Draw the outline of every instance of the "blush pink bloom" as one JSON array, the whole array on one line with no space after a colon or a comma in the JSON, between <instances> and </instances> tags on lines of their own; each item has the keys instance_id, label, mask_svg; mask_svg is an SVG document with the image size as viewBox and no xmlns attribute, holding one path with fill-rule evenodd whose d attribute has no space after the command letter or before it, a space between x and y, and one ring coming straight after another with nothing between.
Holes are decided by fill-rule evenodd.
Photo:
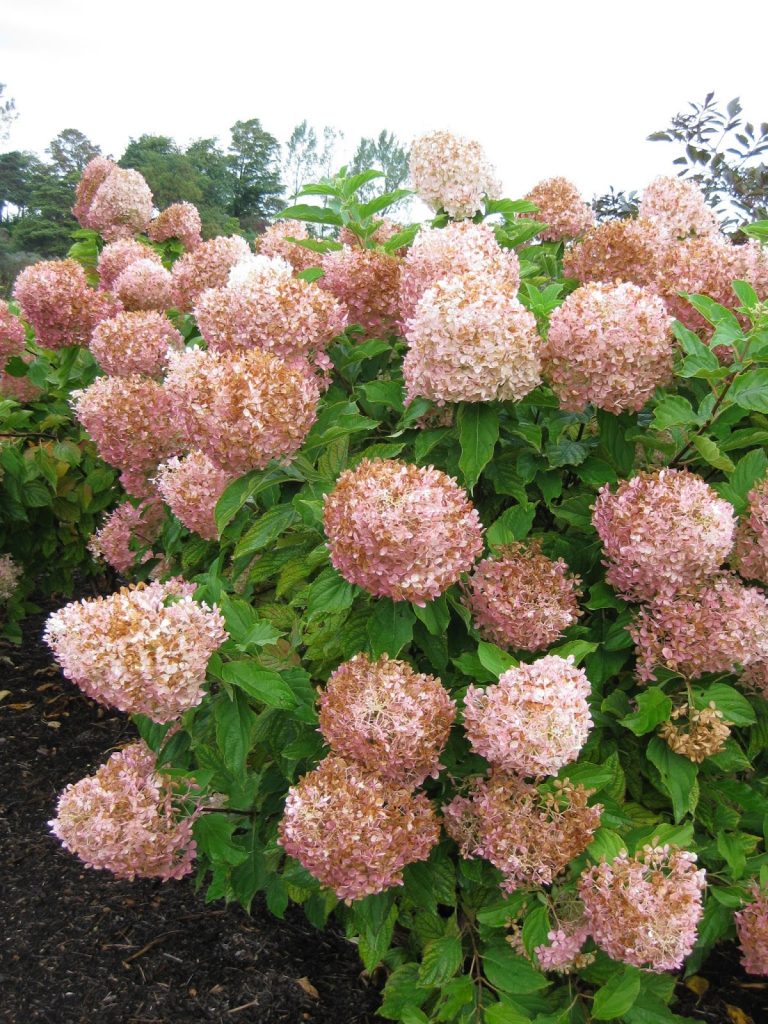
<instances>
[{"instance_id":1,"label":"blush pink bloom","mask_svg":"<svg viewBox=\"0 0 768 1024\"><path fill-rule=\"evenodd\" d=\"M139 260L151 260L161 267L162 263L160 254L151 247L133 238L125 238L106 244L98 256L97 268L101 289L111 289L124 270L133 263Z\"/></svg>"},{"instance_id":2,"label":"blush pink bloom","mask_svg":"<svg viewBox=\"0 0 768 1024\"><path fill-rule=\"evenodd\" d=\"M191 252L186 253L175 262L172 269L174 296L174 305L183 312L191 312L200 296L206 289L222 287L227 284L230 271L235 264L249 258L251 252L247 242L241 236L219 236L202 243Z\"/></svg>"},{"instance_id":3,"label":"blush pink bloom","mask_svg":"<svg viewBox=\"0 0 768 1024\"><path fill-rule=\"evenodd\" d=\"M645 605L628 631L636 645L638 678L644 682L655 679L655 667L663 666L688 678L696 678L704 673L737 672L739 668L768 660L768 599L760 588L744 586L736 576L725 572L716 575L703 584L695 585L671 597L661 596Z\"/></svg>"},{"instance_id":4,"label":"blush pink bloom","mask_svg":"<svg viewBox=\"0 0 768 1024\"><path fill-rule=\"evenodd\" d=\"M447 741L455 714L455 705L439 680L433 676L415 672L407 662L391 659L385 654L373 661L364 654L359 654L333 671L319 698L319 729L331 749L345 758L356 761L385 778L411 788L421 784L428 775L436 779L440 769L439 756Z\"/></svg>"},{"instance_id":5,"label":"blush pink bloom","mask_svg":"<svg viewBox=\"0 0 768 1024\"><path fill-rule=\"evenodd\" d=\"M94 558L101 558L120 573L124 573L155 556L150 548L160 535L164 515L162 505L156 498L143 501L137 506L128 501L121 503L107 516L102 526L90 539L88 547Z\"/></svg>"},{"instance_id":6,"label":"blush pink bloom","mask_svg":"<svg viewBox=\"0 0 768 1024\"><path fill-rule=\"evenodd\" d=\"M255 241L259 254L269 257L278 257L287 261L296 273L301 272L313 266L319 266L323 255L288 240L292 238L305 240L310 237L306 224L300 221L288 219L280 219L268 227Z\"/></svg>"},{"instance_id":7,"label":"blush pink bloom","mask_svg":"<svg viewBox=\"0 0 768 1024\"><path fill-rule=\"evenodd\" d=\"M662 272L663 261L672 242L668 234L654 222L646 219L609 220L588 230L582 239L565 254L562 270L566 276L576 278L580 283L601 282L610 284L624 282L654 288L658 285Z\"/></svg>"},{"instance_id":8,"label":"blush pink bloom","mask_svg":"<svg viewBox=\"0 0 768 1024\"><path fill-rule=\"evenodd\" d=\"M541 345L534 316L519 303L513 290L491 275L466 274L444 279L424 293L405 329L409 347L403 366L408 402L421 395L441 405L447 402L476 402L520 400L540 383Z\"/></svg>"},{"instance_id":9,"label":"blush pink bloom","mask_svg":"<svg viewBox=\"0 0 768 1024\"><path fill-rule=\"evenodd\" d=\"M121 308L119 301L110 293L93 289L89 286L85 274L80 264L71 259L40 262L24 268L18 276L14 286L14 296L20 305L22 313L34 329L38 343L43 347L56 349L71 345L87 345L93 328L101 321L115 315Z\"/></svg>"},{"instance_id":10,"label":"blush pink bloom","mask_svg":"<svg viewBox=\"0 0 768 1024\"><path fill-rule=\"evenodd\" d=\"M144 177L136 170L122 168L115 165L95 191L87 211L87 226L98 232L108 241L129 237L147 230L153 210L153 200L151 191Z\"/></svg>"},{"instance_id":11,"label":"blush pink bloom","mask_svg":"<svg viewBox=\"0 0 768 1024\"><path fill-rule=\"evenodd\" d=\"M172 359L170 370L166 379L166 392L181 423L185 425L190 445L200 449L223 470L233 475L264 467L273 459L289 460L299 449L316 418L319 390L315 379L299 368L293 368L277 357L257 349L240 352L204 352L192 349Z\"/></svg>"},{"instance_id":12,"label":"blush pink bloom","mask_svg":"<svg viewBox=\"0 0 768 1024\"><path fill-rule=\"evenodd\" d=\"M332 563L344 578L376 596L387 596L396 601L408 600L420 606L437 597L469 569L482 550L482 527L477 513L464 491L453 478L432 467L419 467L394 460L364 459L356 468L342 472L333 491L325 497L324 524Z\"/></svg>"},{"instance_id":13,"label":"blush pink bloom","mask_svg":"<svg viewBox=\"0 0 768 1024\"><path fill-rule=\"evenodd\" d=\"M35 385L26 374L20 377L14 376L5 370L0 370L0 395L13 399L21 404L27 404L36 401L42 393L42 389ZM31 353L23 353L20 358L28 365L35 359Z\"/></svg>"},{"instance_id":14,"label":"blush pink bloom","mask_svg":"<svg viewBox=\"0 0 768 1024\"><path fill-rule=\"evenodd\" d=\"M658 288L670 313L690 329L712 334L712 327L679 292L706 294L725 306L735 306L737 299L731 288L731 281L739 276L731 266L732 250L736 248L724 237L712 235L703 235L687 238L669 247L662 265Z\"/></svg>"},{"instance_id":15,"label":"blush pink bloom","mask_svg":"<svg viewBox=\"0 0 768 1024\"><path fill-rule=\"evenodd\" d=\"M289 790L278 840L288 855L295 858L324 886L333 890L339 899L349 902L403 884L402 870L408 864L426 859L439 838L439 822L427 797L422 794L413 795L408 788L389 781L353 762L331 754Z\"/></svg>"},{"instance_id":16,"label":"blush pink bloom","mask_svg":"<svg viewBox=\"0 0 768 1024\"><path fill-rule=\"evenodd\" d=\"M542 970L568 974L592 962L594 958L591 954L580 954L581 949L589 937L589 929L582 914L573 920L558 921L558 927L548 932L548 943L535 947L534 952Z\"/></svg>"},{"instance_id":17,"label":"blush pink bloom","mask_svg":"<svg viewBox=\"0 0 768 1024\"><path fill-rule=\"evenodd\" d=\"M205 539L214 541L219 537L214 515L216 504L227 486L233 480L232 476L220 468L201 451L194 451L181 458L175 457L160 465L155 480L158 492L182 524Z\"/></svg>"},{"instance_id":18,"label":"blush pink bloom","mask_svg":"<svg viewBox=\"0 0 768 1024\"><path fill-rule=\"evenodd\" d=\"M475 224L470 221L450 223L444 228L421 227L402 263L399 294L400 318L404 322L413 317L419 302L425 292L443 279L465 274L473 274L479 277L496 277L502 282L505 294L516 295L519 285L519 260L514 251L502 248L497 241L492 226L485 224Z\"/></svg>"},{"instance_id":19,"label":"blush pink bloom","mask_svg":"<svg viewBox=\"0 0 768 1024\"><path fill-rule=\"evenodd\" d=\"M692 234L699 235L716 235L720 233L719 223L713 210L707 204L701 191L692 183L675 177L661 176L653 180L643 192L639 207L638 216L655 222L675 239L687 237Z\"/></svg>"},{"instance_id":20,"label":"blush pink bloom","mask_svg":"<svg viewBox=\"0 0 768 1024\"><path fill-rule=\"evenodd\" d=\"M539 212L530 216L539 221L546 222L547 226L538 234L542 239L548 241L558 241L577 238L594 225L595 219L593 210L582 198L576 186L563 177L554 177L540 182L523 198L537 205Z\"/></svg>"},{"instance_id":21,"label":"blush pink bloom","mask_svg":"<svg viewBox=\"0 0 768 1024\"><path fill-rule=\"evenodd\" d=\"M12 597L18 586L20 580L23 574L23 570L17 564L11 556L3 553L0 557L0 602L5 603Z\"/></svg>"},{"instance_id":22,"label":"blush pink bloom","mask_svg":"<svg viewBox=\"0 0 768 1024\"><path fill-rule=\"evenodd\" d=\"M561 559L553 561L541 552L540 545L534 542L528 545L518 544L501 548L496 556L487 558L478 563L468 581L464 602L472 614L473 623L484 638L504 648L533 651L549 647L582 613L578 603L580 579L569 574L567 564Z\"/></svg>"},{"instance_id":23,"label":"blush pink bloom","mask_svg":"<svg viewBox=\"0 0 768 1024\"><path fill-rule=\"evenodd\" d=\"M643 472L629 480L622 481L614 493L607 484L599 491L594 507L593 522L602 542L608 568L605 579L624 597L630 600L648 600L660 594L672 594L715 573L727 558L733 544L735 523L733 507L724 500L701 478L686 470L663 469L652 472Z\"/></svg>"},{"instance_id":24,"label":"blush pink bloom","mask_svg":"<svg viewBox=\"0 0 768 1024\"><path fill-rule=\"evenodd\" d=\"M747 973L768 977L768 892L760 889L757 885L753 885L750 890L751 901L746 903L734 916L738 938L742 955L741 963Z\"/></svg>"},{"instance_id":25,"label":"blush pink bloom","mask_svg":"<svg viewBox=\"0 0 768 1024\"><path fill-rule=\"evenodd\" d=\"M10 310L7 302L0 300L0 370L4 367L6 362L13 356L21 355L24 350L26 338L23 324Z\"/></svg>"},{"instance_id":26,"label":"blush pink bloom","mask_svg":"<svg viewBox=\"0 0 768 1024\"><path fill-rule=\"evenodd\" d=\"M83 228L90 229L94 228L89 216L91 206L98 189L117 166L115 162L102 156L97 156L90 161L84 169L76 189L76 201L72 212Z\"/></svg>"},{"instance_id":27,"label":"blush pink bloom","mask_svg":"<svg viewBox=\"0 0 768 1024\"><path fill-rule=\"evenodd\" d=\"M679 969L695 944L698 924L703 912L702 901L705 884L705 870L696 868L696 855L670 846L656 847L646 846L638 855L631 857L624 851L610 862L601 862L583 873L579 883L579 894L584 904L587 922L595 942L611 957L639 968L659 972Z\"/></svg>"},{"instance_id":28,"label":"blush pink bloom","mask_svg":"<svg viewBox=\"0 0 768 1024\"><path fill-rule=\"evenodd\" d=\"M202 242L201 229L201 220L199 212L196 206L189 202L178 202L170 205L149 223L147 234L153 241L162 242L172 238L177 238L188 252L194 249Z\"/></svg>"},{"instance_id":29,"label":"blush pink bloom","mask_svg":"<svg viewBox=\"0 0 768 1024\"><path fill-rule=\"evenodd\" d=\"M461 855L466 858L484 857L503 873L502 889L511 893L521 886L550 885L572 860L586 849L600 823L602 809L600 805L589 806L587 802L592 792L567 780L554 783L551 789L543 791L517 777L493 770L488 777L471 779L468 797L456 796L443 810L446 832L457 842Z\"/></svg>"},{"instance_id":30,"label":"blush pink bloom","mask_svg":"<svg viewBox=\"0 0 768 1024\"><path fill-rule=\"evenodd\" d=\"M639 411L653 394L656 388L671 384L675 344L671 329L672 320L661 299L646 289L626 282L615 286L593 283L577 288L551 315L547 341L543 351L544 373L558 398L561 408L567 411L581 411L587 403L617 415L624 410Z\"/></svg>"},{"instance_id":31,"label":"blush pink bloom","mask_svg":"<svg viewBox=\"0 0 768 1024\"><path fill-rule=\"evenodd\" d=\"M183 349L183 337L163 314L155 311L120 312L116 317L101 322L95 329L91 338L90 347L92 353L106 373L113 376L130 376L134 374L157 376L166 366L170 351Z\"/></svg>"},{"instance_id":32,"label":"blush pink bloom","mask_svg":"<svg viewBox=\"0 0 768 1024\"><path fill-rule=\"evenodd\" d=\"M173 281L171 273L159 263L150 258L137 260L129 264L119 275L113 285L115 293L127 310L135 311L154 310L162 311L173 305Z\"/></svg>"},{"instance_id":33,"label":"blush pink bloom","mask_svg":"<svg viewBox=\"0 0 768 1024\"><path fill-rule=\"evenodd\" d=\"M218 609L193 600L195 585L177 579L164 583L139 584L122 589L108 597L73 602L49 616L44 636L64 674L93 699L131 714L142 713L158 723L168 722L202 701L207 663L211 655L227 638L223 619Z\"/></svg>"},{"instance_id":34,"label":"blush pink bloom","mask_svg":"<svg viewBox=\"0 0 768 1024\"><path fill-rule=\"evenodd\" d=\"M591 686L584 670L576 667L572 656L565 658L550 654L532 663L509 669L501 675L497 684L483 688L470 685L465 696L464 728L473 751L484 757L495 767L507 772L536 777L555 775L562 766L576 760L588 736L593 724L587 698L591 693Z\"/></svg>"},{"instance_id":35,"label":"blush pink bloom","mask_svg":"<svg viewBox=\"0 0 768 1024\"><path fill-rule=\"evenodd\" d=\"M755 580L768 586L768 478L763 478L748 495L749 503L747 513L737 528L733 552L731 556L731 565L746 579Z\"/></svg>"},{"instance_id":36,"label":"blush pink bloom","mask_svg":"<svg viewBox=\"0 0 768 1024\"><path fill-rule=\"evenodd\" d=\"M443 210L454 219L470 218L483 211L485 198L497 199L501 192L501 186L492 167L479 143L444 131L435 131L414 139L410 154L410 173L414 189L420 198L436 212Z\"/></svg>"},{"instance_id":37,"label":"blush pink bloom","mask_svg":"<svg viewBox=\"0 0 768 1024\"><path fill-rule=\"evenodd\" d=\"M196 794L155 768L155 756L143 741L138 741L115 753L93 775L68 786L59 797L55 819L49 822L52 831L66 849L75 854L89 867L110 871L118 878L130 881L137 877L167 880L182 878L193 870L196 845L192 835L192 824L200 812L199 806L190 814L183 814L176 805Z\"/></svg>"},{"instance_id":38,"label":"blush pink bloom","mask_svg":"<svg viewBox=\"0 0 768 1024\"><path fill-rule=\"evenodd\" d=\"M366 336L385 336L397 330L399 307L398 301L400 281L401 258L376 249L361 249L357 247L345 246L340 250L323 254L321 265L325 275L317 283L342 302L349 312L349 322L363 327Z\"/></svg>"}]
</instances>

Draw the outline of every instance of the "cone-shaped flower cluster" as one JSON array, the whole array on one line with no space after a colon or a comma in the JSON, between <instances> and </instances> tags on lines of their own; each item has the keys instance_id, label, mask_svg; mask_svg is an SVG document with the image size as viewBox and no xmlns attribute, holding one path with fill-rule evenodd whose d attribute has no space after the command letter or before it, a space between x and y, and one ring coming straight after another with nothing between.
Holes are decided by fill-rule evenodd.
<instances>
[{"instance_id":1,"label":"cone-shaped flower cluster","mask_svg":"<svg viewBox=\"0 0 768 1024\"><path fill-rule=\"evenodd\" d=\"M442 131L435 131L417 138L413 143L410 155L410 172L414 189L421 199L435 211L443 210L451 217L457 219L470 218L483 210L485 197L497 199L502 189L480 143Z\"/></svg>"},{"instance_id":2,"label":"cone-shaped flower cluster","mask_svg":"<svg viewBox=\"0 0 768 1024\"><path fill-rule=\"evenodd\" d=\"M56 349L71 345L87 345L95 324L116 314L121 308L119 301L108 292L95 290L89 286L83 269L76 261L68 259L40 262L24 268L18 276L14 286L14 296L20 305L23 315L33 327L39 344L47 348Z\"/></svg>"},{"instance_id":3,"label":"cone-shaped flower cluster","mask_svg":"<svg viewBox=\"0 0 768 1024\"><path fill-rule=\"evenodd\" d=\"M10 555L3 553L0 557L0 602L7 602L13 595L23 574L22 569L16 563Z\"/></svg>"},{"instance_id":4,"label":"cone-shaped flower cluster","mask_svg":"<svg viewBox=\"0 0 768 1024\"><path fill-rule=\"evenodd\" d=\"M183 525L207 540L217 540L218 532L214 516L216 504L233 477L214 463L202 451L194 451L181 458L175 457L160 465L155 482L159 493Z\"/></svg>"},{"instance_id":5,"label":"cone-shaped flower cluster","mask_svg":"<svg viewBox=\"0 0 768 1024\"><path fill-rule=\"evenodd\" d=\"M201 243L201 220L199 212L193 203L181 202L169 206L158 215L149 225L147 233L152 240L160 242L176 237L183 245L186 251L191 251Z\"/></svg>"},{"instance_id":6,"label":"cone-shaped flower cluster","mask_svg":"<svg viewBox=\"0 0 768 1024\"><path fill-rule=\"evenodd\" d=\"M528 545L520 544L500 548L496 556L487 558L477 564L468 582L464 602L471 612L475 626L484 638L504 648L533 651L549 647L582 613L578 605L579 579L568 573L568 567L562 559L553 561L541 552L540 545L534 542Z\"/></svg>"},{"instance_id":7,"label":"cone-shaped flower cluster","mask_svg":"<svg viewBox=\"0 0 768 1024\"><path fill-rule=\"evenodd\" d=\"M757 975L768 976L768 893L755 885L750 890L751 901L734 915L739 943L741 948L742 957L741 962L746 972Z\"/></svg>"},{"instance_id":8,"label":"cone-shaped flower cluster","mask_svg":"<svg viewBox=\"0 0 768 1024\"><path fill-rule=\"evenodd\" d=\"M102 289L112 289L115 282L129 265L139 260L150 259L161 267L162 263L159 253L149 246L133 238L125 238L106 244L98 257L97 268Z\"/></svg>"},{"instance_id":9,"label":"cone-shaped flower cluster","mask_svg":"<svg viewBox=\"0 0 768 1024\"><path fill-rule=\"evenodd\" d=\"M163 314L155 311L121 312L116 316L97 325L91 338L90 349L105 373L114 376L130 376L134 374L157 376L166 366L170 350L181 350L183 346L183 337Z\"/></svg>"},{"instance_id":10,"label":"cone-shaped flower cluster","mask_svg":"<svg viewBox=\"0 0 768 1024\"><path fill-rule=\"evenodd\" d=\"M324 521L331 561L344 578L377 596L387 596L396 601L407 600L422 606L438 596L470 568L482 549L482 528L477 513L463 490L454 479L431 467L423 468L393 460L365 459L356 468L342 473L333 491L325 497Z\"/></svg>"},{"instance_id":11,"label":"cone-shaped flower cluster","mask_svg":"<svg viewBox=\"0 0 768 1024\"><path fill-rule=\"evenodd\" d=\"M656 387L668 385L672 378L674 340L671 331L671 320L661 299L647 290L627 282L616 286L589 284L576 290L552 313L547 341L543 354L545 374L557 396L561 409L580 412L588 402L615 415L624 410L639 411L652 395Z\"/></svg>"},{"instance_id":12,"label":"cone-shaped flower cluster","mask_svg":"<svg viewBox=\"0 0 768 1024\"><path fill-rule=\"evenodd\" d=\"M581 241L566 253L563 262L563 270L566 276L575 278L583 284L590 282L627 282L642 286L653 286L657 284L669 243L668 234L656 223L646 219L609 220L588 230Z\"/></svg>"},{"instance_id":13,"label":"cone-shaped flower cluster","mask_svg":"<svg viewBox=\"0 0 768 1024\"><path fill-rule=\"evenodd\" d=\"M92 227L88 221L88 212L98 189L117 165L112 160L98 155L90 161L85 167L76 188L76 201L72 213L84 229Z\"/></svg>"},{"instance_id":14,"label":"cone-shaped flower cluster","mask_svg":"<svg viewBox=\"0 0 768 1024\"><path fill-rule=\"evenodd\" d=\"M542 240L557 241L575 238L593 226L595 217L592 209L582 198L576 186L562 176L540 181L524 198L538 206L538 213L530 215L539 221L544 221L548 225L539 233Z\"/></svg>"},{"instance_id":15,"label":"cone-shaped flower cluster","mask_svg":"<svg viewBox=\"0 0 768 1024\"><path fill-rule=\"evenodd\" d=\"M144 258L130 263L119 275L113 285L113 289L125 308L129 310L154 310L163 311L173 304L173 282L171 273L159 263L150 258Z\"/></svg>"},{"instance_id":16,"label":"cone-shaped flower cluster","mask_svg":"<svg viewBox=\"0 0 768 1024\"><path fill-rule=\"evenodd\" d=\"M143 501L137 506L128 501L121 503L108 515L100 529L89 539L89 549L94 557L103 559L118 572L122 573L153 557L153 552L148 550L160 535L164 515L162 505L156 498Z\"/></svg>"},{"instance_id":17,"label":"cone-shaped flower cluster","mask_svg":"<svg viewBox=\"0 0 768 1024\"><path fill-rule=\"evenodd\" d=\"M22 323L10 310L7 302L0 300L0 370L10 358L19 355L24 351L25 343L25 331Z\"/></svg>"},{"instance_id":18,"label":"cone-shaped flower cluster","mask_svg":"<svg viewBox=\"0 0 768 1024\"><path fill-rule=\"evenodd\" d=\"M691 234L700 235L713 235L719 233L719 223L713 210L706 202L702 193L694 184L675 177L662 176L655 179L644 189L638 212L638 217L656 222L674 238L684 238Z\"/></svg>"},{"instance_id":19,"label":"cone-shaped flower cluster","mask_svg":"<svg viewBox=\"0 0 768 1024\"><path fill-rule=\"evenodd\" d=\"M193 600L194 585L177 580L166 583L139 584L119 591L107 597L71 603L49 617L44 635L64 673L91 698L129 713L142 713L157 722L168 722L201 702L207 663L211 655L227 637L219 610Z\"/></svg>"},{"instance_id":20,"label":"cone-shaped flower cluster","mask_svg":"<svg viewBox=\"0 0 768 1024\"><path fill-rule=\"evenodd\" d=\"M335 669L319 699L319 728L332 750L345 758L354 760L391 781L412 788L422 783L427 776L437 777L440 767L439 756L448 738L455 714L455 705L439 680L433 676L415 672L407 662L391 659L385 654L373 662L364 654L359 654Z\"/></svg>"},{"instance_id":21,"label":"cone-shaped flower cluster","mask_svg":"<svg viewBox=\"0 0 768 1024\"><path fill-rule=\"evenodd\" d=\"M98 232L108 241L129 237L147 230L152 215L153 205L152 193L144 177L134 169L123 169L114 164L93 194L83 216L78 217L82 225Z\"/></svg>"},{"instance_id":22,"label":"cone-shaped flower cluster","mask_svg":"<svg viewBox=\"0 0 768 1024\"><path fill-rule=\"evenodd\" d=\"M295 858L323 885L333 889L340 900L351 901L403 883L402 870L408 863L426 859L439 837L439 822L425 794L414 795L408 787L388 780L356 763L332 754L290 789L286 800L285 813L279 828L279 841L289 855Z\"/></svg>"},{"instance_id":23,"label":"cone-shaped flower cluster","mask_svg":"<svg viewBox=\"0 0 768 1024\"><path fill-rule=\"evenodd\" d=\"M398 320L401 258L377 249L363 249L346 245L341 250L329 252L322 256L324 275L319 281L321 288L326 289L345 305L349 312L349 320L362 326L366 336L385 336L395 330Z\"/></svg>"},{"instance_id":24,"label":"cone-shaped flower cluster","mask_svg":"<svg viewBox=\"0 0 768 1024\"><path fill-rule=\"evenodd\" d=\"M696 855L670 846L656 847L647 846L633 858L624 851L610 862L603 862L584 872L579 882L579 894L584 904L589 929L596 943L611 957L640 968L658 972L678 969L694 946L697 926L702 914L702 897L705 886L705 871L696 867Z\"/></svg>"},{"instance_id":25,"label":"cone-shaped flower cluster","mask_svg":"<svg viewBox=\"0 0 768 1024\"><path fill-rule=\"evenodd\" d=\"M238 236L225 237L220 236L201 243L191 252L186 253L174 263L172 271L174 304L182 311L191 312L200 296L206 289L222 287L227 284L231 268L240 261L248 259L251 253L246 241Z\"/></svg>"},{"instance_id":26,"label":"cone-shaped flower cluster","mask_svg":"<svg viewBox=\"0 0 768 1024\"><path fill-rule=\"evenodd\" d=\"M768 586L768 477L758 483L748 495L748 508L746 516L739 523L736 533L734 547L731 557L731 564L745 579L756 580Z\"/></svg>"},{"instance_id":27,"label":"cone-shaped flower cluster","mask_svg":"<svg viewBox=\"0 0 768 1024\"><path fill-rule=\"evenodd\" d=\"M155 757L142 740L111 755L95 774L67 787L59 797L56 818L48 824L65 848L77 855L87 866L112 872L117 878L131 880L137 877L158 878L165 880L182 878L191 872L196 849L192 834L192 824L199 811L183 817L175 807L174 780L155 769Z\"/></svg>"},{"instance_id":28,"label":"cone-shaped flower cluster","mask_svg":"<svg viewBox=\"0 0 768 1024\"><path fill-rule=\"evenodd\" d=\"M565 658L550 654L532 663L509 669L501 675L497 684L484 688L469 686L465 699L464 725L472 749L501 770L526 776L555 775L561 767L577 758L593 724L587 700L591 688L585 672L574 665L572 656Z\"/></svg>"}]
</instances>

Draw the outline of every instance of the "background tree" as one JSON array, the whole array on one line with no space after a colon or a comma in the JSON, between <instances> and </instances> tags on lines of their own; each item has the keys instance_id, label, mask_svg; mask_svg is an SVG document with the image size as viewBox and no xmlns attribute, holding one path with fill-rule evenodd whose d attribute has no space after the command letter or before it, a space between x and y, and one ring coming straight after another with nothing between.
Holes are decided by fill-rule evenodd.
<instances>
[{"instance_id":1,"label":"background tree","mask_svg":"<svg viewBox=\"0 0 768 1024\"><path fill-rule=\"evenodd\" d=\"M156 206L161 210L173 203L185 201L198 205L202 201L205 189L201 173L170 136L141 135L138 139L131 139L125 151L118 162L120 166L137 170L144 176L152 192Z\"/></svg>"},{"instance_id":2,"label":"background tree","mask_svg":"<svg viewBox=\"0 0 768 1024\"><path fill-rule=\"evenodd\" d=\"M291 196L296 195L304 183L314 180L319 162L317 134L312 126L305 119L294 128L286 145L281 167L281 176L287 191Z\"/></svg>"},{"instance_id":3,"label":"background tree","mask_svg":"<svg viewBox=\"0 0 768 1024\"><path fill-rule=\"evenodd\" d=\"M6 141L9 135L11 125L18 115L15 106L15 100L12 98L3 99L3 95L6 88L6 84L0 83L0 142Z\"/></svg>"},{"instance_id":4,"label":"background tree","mask_svg":"<svg viewBox=\"0 0 768 1024\"><path fill-rule=\"evenodd\" d=\"M63 177L69 175L79 176L89 161L102 153L100 147L94 144L79 130L72 128L68 128L61 131L51 142L46 152L51 158L51 163L54 169Z\"/></svg>"},{"instance_id":5,"label":"background tree","mask_svg":"<svg viewBox=\"0 0 768 1024\"><path fill-rule=\"evenodd\" d=\"M260 230L280 208L280 197L284 191L280 179L280 146L276 139L263 128L259 119L251 119L246 121L237 121L231 128L232 139L229 148L229 164L233 177L233 200L231 213L240 220L242 226L251 230Z\"/></svg>"},{"instance_id":6,"label":"background tree","mask_svg":"<svg viewBox=\"0 0 768 1024\"><path fill-rule=\"evenodd\" d=\"M381 191L390 192L404 186L409 174L409 150L402 145L393 133L382 130L376 138L361 138L350 165L350 173L358 173L368 168L373 168L383 171L385 179L378 179L364 186L359 193L365 202ZM390 210L396 209L399 204L395 204Z\"/></svg>"}]
</instances>

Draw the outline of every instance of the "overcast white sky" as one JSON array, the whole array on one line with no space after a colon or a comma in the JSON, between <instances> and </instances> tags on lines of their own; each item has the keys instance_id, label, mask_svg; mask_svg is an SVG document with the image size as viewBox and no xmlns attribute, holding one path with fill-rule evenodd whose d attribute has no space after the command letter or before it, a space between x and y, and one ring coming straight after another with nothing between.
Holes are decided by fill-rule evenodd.
<instances>
[{"instance_id":1,"label":"overcast white sky","mask_svg":"<svg viewBox=\"0 0 768 1024\"><path fill-rule=\"evenodd\" d=\"M184 144L194 138L217 136L226 147L233 122L255 117L283 143L300 120L342 128L350 146L385 127L406 142L426 130L442 128L480 140L498 170L508 196L521 195L539 179L557 174L571 178L588 197L609 187L640 189L658 173L672 173L673 145L643 141L691 100L700 100L712 89L723 103L739 94L748 119L768 121L768 76L759 50L768 30L768 6L764 2L738 3L647 0L636 4L598 0L542 0L524 5L484 0L383 0L206 1L188 0L5 0L0 18L0 78L20 113L4 149L30 149L41 154L60 129L75 127L117 158L130 138L144 133L167 134Z\"/></svg>"}]
</instances>

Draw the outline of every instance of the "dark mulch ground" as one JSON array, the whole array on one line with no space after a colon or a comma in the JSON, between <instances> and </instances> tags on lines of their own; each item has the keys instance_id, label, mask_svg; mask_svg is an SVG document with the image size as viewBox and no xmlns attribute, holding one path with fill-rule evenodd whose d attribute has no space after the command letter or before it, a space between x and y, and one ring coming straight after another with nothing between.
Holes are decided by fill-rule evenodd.
<instances>
[{"instance_id":1,"label":"dark mulch ground","mask_svg":"<svg viewBox=\"0 0 768 1024\"><path fill-rule=\"evenodd\" d=\"M316 932L298 911L278 922L256 901L250 917L235 906L207 905L189 882L120 882L103 873L83 868L76 858L62 850L47 828L60 789L94 771L111 750L134 735L125 717L98 707L62 678L39 639L45 615L28 619L23 647L0 647L0 690L9 691L0 702L0 924L4 931L0 952L0 1021L10 1024L186 1024L211 1021L220 1024L374 1024L379 992L364 979L355 948L335 931ZM711 1024L763 1024L768 1021L768 983L742 973L734 946L725 946L716 951L702 971L698 993L681 985L677 1012Z\"/></svg>"}]
</instances>

